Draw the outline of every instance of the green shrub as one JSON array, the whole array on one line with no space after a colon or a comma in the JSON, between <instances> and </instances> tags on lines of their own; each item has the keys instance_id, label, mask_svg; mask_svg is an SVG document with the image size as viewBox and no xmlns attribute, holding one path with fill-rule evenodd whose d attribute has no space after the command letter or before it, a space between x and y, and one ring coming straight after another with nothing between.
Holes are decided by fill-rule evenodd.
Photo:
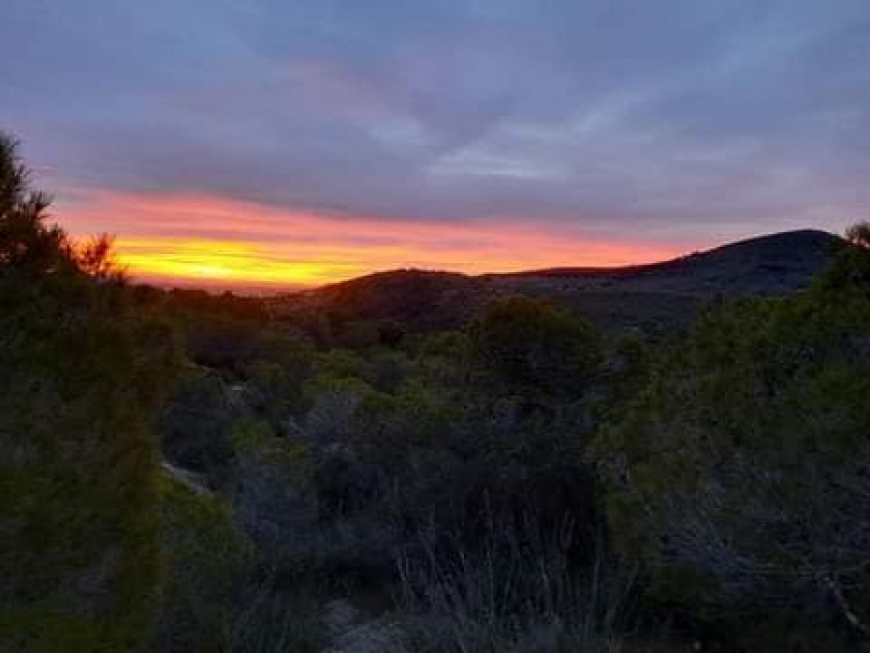
<instances>
[{"instance_id":1,"label":"green shrub","mask_svg":"<svg viewBox=\"0 0 870 653\"><path fill-rule=\"evenodd\" d=\"M469 331L475 350L498 375L510 384L534 386L553 392L572 394L581 394L598 370L601 362L601 350L595 333L588 323L564 310L535 299L520 296L492 301L470 322Z\"/></svg>"},{"instance_id":2,"label":"green shrub","mask_svg":"<svg viewBox=\"0 0 870 653\"><path fill-rule=\"evenodd\" d=\"M822 604L833 606L843 624L864 629L870 612L865 612L870 580L865 561L870 541L870 359L870 299L858 276L843 284L842 265L855 269L854 251L847 253L809 294L786 299L743 301L703 316L693 333L654 368L649 381L623 419L603 433L596 446L609 487L606 500L612 534L626 556L643 558L659 596L711 615L734 615L738 609L798 611Z\"/></svg>"},{"instance_id":3,"label":"green shrub","mask_svg":"<svg viewBox=\"0 0 870 653\"><path fill-rule=\"evenodd\" d=\"M201 488L165 474L159 484L162 579L160 620L156 644L158 650L168 652L203 651L225 652L232 637L231 627L233 615L242 609L242 596L253 569L253 552L250 545L235 527L229 506L223 501Z\"/></svg>"},{"instance_id":4,"label":"green shrub","mask_svg":"<svg viewBox=\"0 0 870 653\"><path fill-rule=\"evenodd\" d=\"M151 423L158 400L175 364L172 334L162 321L146 311L132 311L130 291L111 271L106 239L98 240L78 254L61 230L44 226L45 197L27 191L26 178L8 140L0 136L0 388L0 552L0 648L30 651L110 651L139 649L154 619L157 588L158 539L154 479L157 457Z\"/></svg>"},{"instance_id":5,"label":"green shrub","mask_svg":"<svg viewBox=\"0 0 870 653\"><path fill-rule=\"evenodd\" d=\"M308 446L292 438L277 436L266 421L241 421L234 427L233 440L237 458L233 496L237 522L256 546L265 565L287 574L297 574L304 571L317 517L317 504L311 490L314 463Z\"/></svg>"},{"instance_id":6,"label":"green shrub","mask_svg":"<svg viewBox=\"0 0 870 653\"><path fill-rule=\"evenodd\" d=\"M163 452L169 462L205 475L211 486L219 487L228 482L234 455L231 438L233 426L239 414L232 405L227 387L220 376L207 368L196 366L188 366L173 383L167 400L159 415L158 426Z\"/></svg>"}]
</instances>

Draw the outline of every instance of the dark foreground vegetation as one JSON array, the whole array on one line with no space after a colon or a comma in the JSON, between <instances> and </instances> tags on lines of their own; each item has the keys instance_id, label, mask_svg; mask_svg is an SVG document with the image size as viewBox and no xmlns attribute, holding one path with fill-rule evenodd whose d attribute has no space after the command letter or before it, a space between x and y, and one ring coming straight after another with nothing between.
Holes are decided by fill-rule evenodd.
<instances>
[{"instance_id":1,"label":"dark foreground vegetation","mask_svg":"<svg viewBox=\"0 0 870 653\"><path fill-rule=\"evenodd\" d=\"M276 320L261 300L132 286L113 267L107 238L79 247L45 221L48 200L32 190L12 142L0 141L0 605L0 651L161 651L520 653L634 651L859 651L870 638L870 225L857 225L810 290L785 296L712 302L689 330L657 339L601 333L566 308L517 294L490 301L456 330L419 329L397 320L356 319L350 311Z\"/></svg>"}]
</instances>

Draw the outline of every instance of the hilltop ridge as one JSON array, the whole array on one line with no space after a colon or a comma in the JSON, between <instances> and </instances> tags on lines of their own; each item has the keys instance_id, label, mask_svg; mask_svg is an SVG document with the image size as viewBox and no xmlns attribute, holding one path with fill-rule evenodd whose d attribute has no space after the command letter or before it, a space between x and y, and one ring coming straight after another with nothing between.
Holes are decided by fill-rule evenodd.
<instances>
[{"instance_id":1,"label":"hilltop ridge","mask_svg":"<svg viewBox=\"0 0 870 653\"><path fill-rule=\"evenodd\" d=\"M606 331L636 328L655 333L686 324L712 296L767 295L787 294L808 288L813 276L827 265L837 247L845 242L837 236L820 230L804 229L750 238L657 263L609 268L567 267L473 276L453 272L403 269L380 272L310 290L280 296L270 302L278 317L297 315L301 312L331 312L363 319L392 319L423 328L442 328L460 325L474 310L491 297L508 294L529 294L567 305Z\"/></svg>"}]
</instances>

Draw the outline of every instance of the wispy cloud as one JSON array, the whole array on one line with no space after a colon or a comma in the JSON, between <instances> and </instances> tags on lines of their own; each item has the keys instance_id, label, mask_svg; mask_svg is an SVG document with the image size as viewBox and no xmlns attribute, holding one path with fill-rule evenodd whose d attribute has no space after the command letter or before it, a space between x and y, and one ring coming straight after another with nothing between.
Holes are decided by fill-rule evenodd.
<instances>
[{"instance_id":1,"label":"wispy cloud","mask_svg":"<svg viewBox=\"0 0 870 653\"><path fill-rule=\"evenodd\" d=\"M64 212L83 187L159 203L182 195L256 206L286 217L271 219L270 228L301 214L339 220L358 233L366 224L490 228L530 229L536 232L595 234L606 241L676 245L679 238L710 243L765 231L810 226L838 230L870 210L870 74L865 63L870 7L865 0L803 0L633 3L612 1L447 0L440 2L321 0L205 0L149 2L10 0L0 24L0 127L17 132L46 186L57 191ZM228 238L235 227L201 214L166 218L163 233L197 238L210 232ZM144 234L148 226L96 211L89 224L99 230Z\"/></svg>"},{"instance_id":2,"label":"wispy cloud","mask_svg":"<svg viewBox=\"0 0 870 653\"><path fill-rule=\"evenodd\" d=\"M656 260L683 252L690 245L641 245L571 232L556 233L518 225L386 221L373 217L347 220L201 196L153 196L93 191L81 193L76 203L63 208L67 226L76 234L90 234L109 222L116 228L118 258L135 276L147 279L205 280L230 284L312 285L336 281L379 270L406 267L455 270L474 274L558 266L568 261L577 265L613 265Z\"/></svg>"}]
</instances>

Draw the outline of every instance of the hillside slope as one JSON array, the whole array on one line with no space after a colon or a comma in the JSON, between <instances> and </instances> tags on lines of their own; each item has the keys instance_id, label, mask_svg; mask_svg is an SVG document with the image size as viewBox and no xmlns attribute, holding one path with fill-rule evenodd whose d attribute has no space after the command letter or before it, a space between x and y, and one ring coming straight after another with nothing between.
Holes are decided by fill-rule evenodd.
<instances>
[{"instance_id":1,"label":"hillside slope","mask_svg":"<svg viewBox=\"0 0 870 653\"><path fill-rule=\"evenodd\" d=\"M663 262L645 265L614 268L562 268L498 275L501 280L509 280L520 287L536 280L567 279L573 289L594 290L607 290L614 289L637 292L672 292L694 294L724 293L729 294L774 294L787 293L806 287L814 274L828 263L833 249L843 240L827 232L814 230L801 230L763 236L737 242Z\"/></svg>"},{"instance_id":2,"label":"hillside slope","mask_svg":"<svg viewBox=\"0 0 870 653\"><path fill-rule=\"evenodd\" d=\"M800 230L753 238L663 262L645 265L614 268L561 268L474 277L455 273L414 270L397 270L378 273L308 291L282 296L271 301L272 312L280 320L315 314L334 314L350 319L380 320L392 319L423 329L460 326L481 304L498 295L527 294L570 306L607 333L638 329L652 334L663 333L687 324L701 306L715 296L787 294L807 288L813 276L826 266L842 239L824 231Z\"/></svg>"}]
</instances>

